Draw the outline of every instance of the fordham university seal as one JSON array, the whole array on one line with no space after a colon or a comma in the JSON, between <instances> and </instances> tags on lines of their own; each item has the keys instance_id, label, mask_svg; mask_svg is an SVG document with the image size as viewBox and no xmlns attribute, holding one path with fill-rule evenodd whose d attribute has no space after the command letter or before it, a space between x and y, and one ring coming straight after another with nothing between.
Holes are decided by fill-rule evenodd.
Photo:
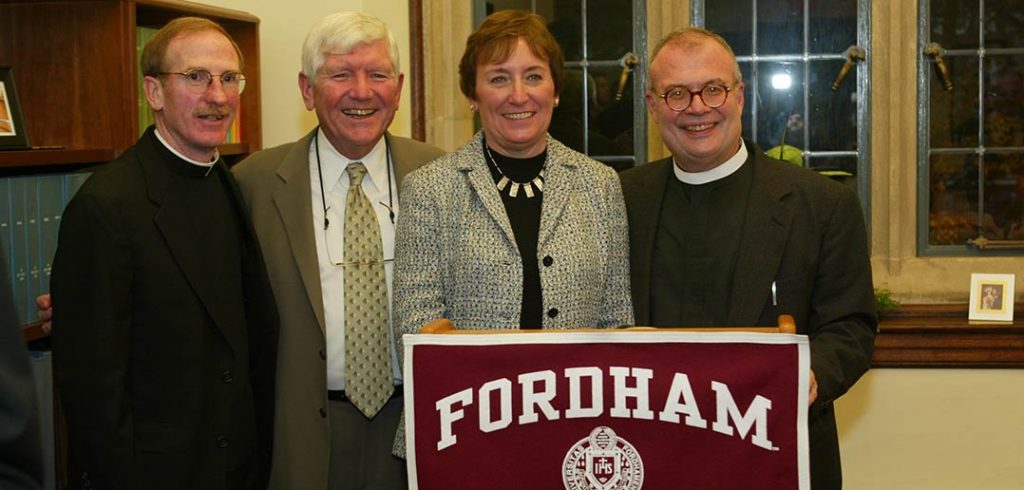
<instances>
[{"instance_id":1,"label":"fordham university seal","mask_svg":"<svg viewBox=\"0 0 1024 490\"><path fill-rule=\"evenodd\" d=\"M627 441L617 436L611 428L604 426L597 426L587 438L582 439L569 449L563 462L563 481L566 490L641 490L644 474L642 459L633 446Z\"/></svg>"}]
</instances>

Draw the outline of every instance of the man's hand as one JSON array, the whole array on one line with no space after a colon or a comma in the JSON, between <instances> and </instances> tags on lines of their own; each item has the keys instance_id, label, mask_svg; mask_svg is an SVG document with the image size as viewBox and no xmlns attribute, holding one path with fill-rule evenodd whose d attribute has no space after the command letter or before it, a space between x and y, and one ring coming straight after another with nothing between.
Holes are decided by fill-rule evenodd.
<instances>
[{"instance_id":1,"label":"man's hand","mask_svg":"<svg viewBox=\"0 0 1024 490\"><path fill-rule=\"evenodd\" d=\"M816 399L818 395L818 386L814 372L810 369L810 380L809 384L810 386L809 391L808 402L808 406L812 405Z\"/></svg>"},{"instance_id":2,"label":"man's hand","mask_svg":"<svg viewBox=\"0 0 1024 490\"><path fill-rule=\"evenodd\" d=\"M52 301L49 293L40 295L36 298L37 312L37 316L39 320L43 321L41 327L44 333L49 334L52 329Z\"/></svg>"}]
</instances>

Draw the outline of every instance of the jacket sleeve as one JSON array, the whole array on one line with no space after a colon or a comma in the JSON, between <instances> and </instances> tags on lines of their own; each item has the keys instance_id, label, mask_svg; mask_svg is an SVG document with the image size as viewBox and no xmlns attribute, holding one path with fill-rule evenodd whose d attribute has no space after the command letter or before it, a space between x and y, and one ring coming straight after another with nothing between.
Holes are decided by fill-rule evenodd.
<instances>
[{"instance_id":1,"label":"jacket sleeve","mask_svg":"<svg viewBox=\"0 0 1024 490\"><path fill-rule=\"evenodd\" d=\"M829 403L841 396L869 369L873 354L877 324L867 238L861 209L853 192L844 188L827 223L813 284L809 320L809 333L811 352L811 367L815 374L819 387L817 406Z\"/></svg>"},{"instance_id":2,"label":"jacket sleeve","mask_svg":"<svg viewBox=\"0 0 1024 490\"><path fill-rule=\"evenodd\" d=\"M606 181L604 215L607 219L603 228L608 267L605 277L604 292L604 303L602 307L602 321L599 327L612 327L631 326L635 324L630 289L629 234L625 204L620 180L612 171Z\"/></svg>"},{"instance_id":3,"label":"jacket sleeve","mask_svg":"<svg viewBox=\"0 0 1024 490\"><path fill-rule=\"evenodd\" d=\"M95 488L116 489L131 488L130 475L133 459L132 438L132 415L127 394L132 292L131 252L118 228L119 218L114 205L89 192L81 192L69 204L63 216L53 270L52 289L54 309L52 338L56 379L62 404L67 418L71 469L70 480L89 479Z\"/></svg>"},{"instance_id":4,"label":"jacket sleeve","mask_svg":"<svg viewBox=\"0 0 1024 490\"><path fill-rule=\"evenodd\" d=\"M396 226L395 265L393 281L396 336L399 340L399 357L404 364L404 349L401 339L401 335L417 333L424 324L443 316L446 310L444 288L446 265L445 254L448 246L445 242L445 236L442 232L442 210L449 209L442 203L438 203L432 193L432 188L419 172L414 172L407 177L403 185L401 208Z\"/></svg>"}]
</instances>

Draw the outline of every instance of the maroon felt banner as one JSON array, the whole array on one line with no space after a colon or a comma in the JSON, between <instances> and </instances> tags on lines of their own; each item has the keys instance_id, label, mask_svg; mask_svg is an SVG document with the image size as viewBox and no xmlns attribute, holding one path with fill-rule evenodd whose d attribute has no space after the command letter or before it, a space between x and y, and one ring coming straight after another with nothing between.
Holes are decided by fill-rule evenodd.
<instances>
[{"instance_id":1,"label":"maroon felt banner","mask_svg":"<svg viewBox=\"0 0 1024 490\"><path fill-rule=\"evenodd\" d=\"M405 335L405 423L410 489L563 489L574 490L703 489L809 489L806 419L810 351L805 336L751 333L629 332L621 331L599 332L518 333L469 335Z\"/></svg>"}]
</instances>

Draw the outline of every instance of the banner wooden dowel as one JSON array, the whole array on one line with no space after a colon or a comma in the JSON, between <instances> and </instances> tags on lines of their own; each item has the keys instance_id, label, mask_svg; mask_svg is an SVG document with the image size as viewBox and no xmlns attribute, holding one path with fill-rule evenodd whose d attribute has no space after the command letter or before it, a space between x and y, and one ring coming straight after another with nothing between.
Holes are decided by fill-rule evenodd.
<instances>
[{"instance_id":1,"label":"banner wooden dowel","mask_svg":"<svg viewBox=\"0 0 1024 490\"><path fill-rule=\"evenodd\" d=\"M437 318L421 328L420 332L427 334L434 334L451 333L455 331L453 323L449 319L443 318Z\"/></svg>"},{"instance_id":2,"label":"banner wooden dowel","mask_svg":"<svg viewBox=\"0 0 1024 490\"><path fill-rule=\"evenodd\" d=\"M792 315L783 314L778 316L778 329L779 333L794 334L797 332L796 327L795 320Z\"/></svg>"},{"instance_id":3,"label":"banner wooden dowel","mask_svg":"<svg viewBox=\"0 0 1024 490\"><path fill-rule=\"evenodd\" d=\"M796 334L796 327L794 318L790 315L778 315L778 327L690 327L662 328L638 326L618 329L620 331L643 332L661 331L678 332L739 332ZM458 330L450 320L444 318L440 318L430 322L421 328L420 333L429 334L490 334L513 333L540 333L551 332L554 330L508 330L504 329L488 330ZM557 330L561 332L613 332L617 330L588 328Z\"/></svg>"}]
</instances>

